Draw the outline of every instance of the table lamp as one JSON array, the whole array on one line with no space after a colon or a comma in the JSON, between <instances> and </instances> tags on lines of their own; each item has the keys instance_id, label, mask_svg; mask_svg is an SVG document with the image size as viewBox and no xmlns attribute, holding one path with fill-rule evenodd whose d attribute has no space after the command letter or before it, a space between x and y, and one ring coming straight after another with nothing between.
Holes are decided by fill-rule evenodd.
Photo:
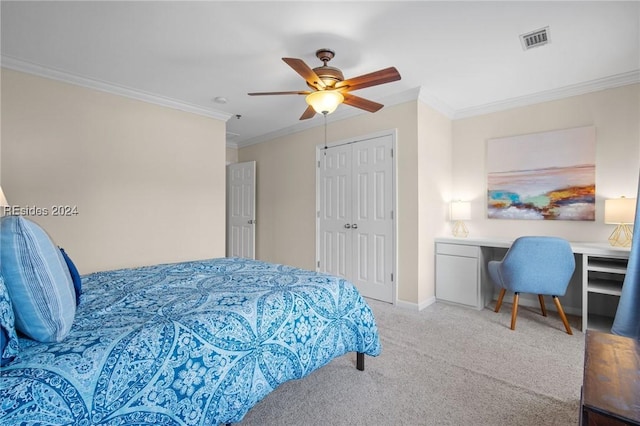
<instances>
[{"instance_id":1,"label":"table lamp","mask_svg":"<svg viewBox=\"0 0 640 426\"><path fill-rule=\"evenodd\" d=\"M0 188L0 217L6 216L5 215L5 207L10 205L9 204L2 190L1 185Z\"/></svg>"},{"instance_id":2,"label":"table lamp","mask_svg":"<svg viewBox=\"0 0 640 426\"><path fill-rule=\"evenodd\" d=\"M634 224L634 219L636 202L636 198L628 198L623 197L616 199L609 199L605 200L605 208L604 220L605 224L613 224L617 225L608 239L612 246L623 247L630 247L632 240L632 230L629 225Z\"/></svg>"},{"instance_id":3,"label":"table lamp","mask_svg":"<svg viewBox=\"0 0 640 426\"><path fill-rule=\"evenodd\" d=\"M452 201L450 205L450 219L455 222L453 228L452 234L456 237L467 237L469 232L465 225L463 221L470 220L471 216L471 203L467 201Z\"/></svg>"}]
</instances>

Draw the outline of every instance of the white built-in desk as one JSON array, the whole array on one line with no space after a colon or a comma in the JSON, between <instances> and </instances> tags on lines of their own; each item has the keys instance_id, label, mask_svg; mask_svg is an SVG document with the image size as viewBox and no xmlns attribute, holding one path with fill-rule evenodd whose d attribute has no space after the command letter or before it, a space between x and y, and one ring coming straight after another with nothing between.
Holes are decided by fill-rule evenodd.
<instances>
[{"instance_id":1,"label":"white built-in desk","mask_svg":"<svg viewBox=\"0 0 640 426\"><path fill-rule=\"evenodd\" d=\"M625 275L630 249L613 247L606 243L571 242L576 259L576 268L566 293L561 299L565 312L582 317L582 330L593 329L609 332L614 318ZM496 297L495 286L491 280L487 271L488 261L502 259L511 245L512 240L481 238L435 238L435 287L437 300L475 308L482 309ZM523 295L520 299L520 304L533 307L538 307L537 295Z\"/></svg>"}]
</instances>

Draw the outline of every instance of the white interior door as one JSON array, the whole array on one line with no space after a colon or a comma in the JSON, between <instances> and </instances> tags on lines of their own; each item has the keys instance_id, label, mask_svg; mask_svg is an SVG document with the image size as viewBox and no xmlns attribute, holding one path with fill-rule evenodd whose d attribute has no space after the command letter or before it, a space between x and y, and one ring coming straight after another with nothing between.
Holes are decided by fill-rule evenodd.
<instances>
[{"instance_id":1,"label":"white interior door","mask_svg":"<svg viewBox=\"0 0 640 426\"><path fill-rule=\"evenodd\" d=\"M351 230L353 237L353 269L351 280L365 295L372 298L392 302L393 244L393 179L392 142L391 135L353 144L353 157L352 166L353 176L352 195L353 209Z\"/></svg>"},{"instance_id":2,"label":"white interior door","mask_svg":"<svg viewBox=\"0 0 640 426\"><path fill-rule=\"evenodd\" d=\"M321 152L318 158L318 267L320 271L343 277L354 283L361 293L365 296L389 302L393 302L394 238L393 210L394 196L394 171L392 155L393 139L390 134L357 142L331 147Z\"/></svg>"},{"instance_id":3,"label":"white interior door","mask_svg":"<svg viewBox=\"0 0 640 426\"><path fill-rule=\"evenodd\" d=\"M344 145L333 148L324 151L320 165L320 206L319 216L320 228L318 237L320 256L320 267L321 271L346 278L351 277L351 258L352 248L351 227L352 207L351 196L352 178L351 173L352 149L350 145Z\"/></svg>"},{"instance_id":4,"label":"white interior door","mask_svg":"<svg viewBox=\"0 0 640 426\"><path fill-rule=\"evenodd\" d=\"M256 224L255 211L256 161L231 164L227 166L227 256L255 259L255 228Z\"/></svg>"}]
</instances>

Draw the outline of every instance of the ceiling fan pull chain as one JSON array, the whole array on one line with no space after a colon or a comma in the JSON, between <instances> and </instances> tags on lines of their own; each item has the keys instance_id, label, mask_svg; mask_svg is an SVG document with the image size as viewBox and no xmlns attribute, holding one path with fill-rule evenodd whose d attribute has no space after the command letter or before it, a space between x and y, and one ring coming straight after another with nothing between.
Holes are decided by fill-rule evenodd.
<instances>
[{"instance_id":1,"label":"ceiling fan pull chain","mask_svg":"<svg viewBox=\"0 0 640 426\"><path fill-rule=\"evenodd\" d=\"M324 150L325 150L324 154L326 157L326 150L328 149L327 144L327 112L323 112L324 120L324 139L325 143Z\"/></svg>"}]
</instances>

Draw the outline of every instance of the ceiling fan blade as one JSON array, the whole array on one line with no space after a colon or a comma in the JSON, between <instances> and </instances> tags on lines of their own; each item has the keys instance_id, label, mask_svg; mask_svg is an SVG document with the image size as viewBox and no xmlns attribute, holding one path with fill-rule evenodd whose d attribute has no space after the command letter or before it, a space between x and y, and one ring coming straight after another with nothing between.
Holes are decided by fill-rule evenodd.
<instances>
[{"instance_id":1,"label":"ceiling fan blade","mask_svg":"<svg viewBox=\"0 0 640 426\"><path fill-rule=\"evenodd\" d=\"M316 112L313 108L313 107L309 105L301 116L300 119L301 120L305 120L313 117L314 115L315 117Z\"/></svg>"},{"instance_id":2,"label":"ceiling fan blade","mask_svg":"<svg viewBox=\"0 0 640 426\"><path fill-rule=\"evenodd\" d=\"M390 67L388 68L345 80L337 83L335 87L338 89L344 89L349 91L362 89L364 88L399 80L400 80L401 76L395 67Z\"/></svg>"},{"instance_id":3,"label":"ceiling fan blade","mask_svg":"<svg viewBox=\"0 0 640 426\"><path fill-rule=\"evenodd\" d=\"M315 88L319 90L325 89L326 86L319 77L305 62L300 59L294 58L281 58L286 63L305 79L308 84Z\"/></svg>"},{"instance_id":4,"label":"ceiling fan blade","mask_svg":"<svg viewBox=\"0 0 640 426\"><path fill-rule=\"evenodd\" d=\"M248 95L252 96L273 95L307 95L311 93L310 91L281 91L279 92L256 92L248 93Z\"/></svg>"},{"instance_id":5,"label":"ceiling fan blade","mask_svg":"<svg viewBox=\"0 0 640 426\"><path fill-rule=\"evenodd\" d=\"M344 93L344 101L343 103L351 106L365 110L369 112L375 112L381 109L384 105L364 98L353 95L349 93Z\"/></svg>"}]
</instances>

